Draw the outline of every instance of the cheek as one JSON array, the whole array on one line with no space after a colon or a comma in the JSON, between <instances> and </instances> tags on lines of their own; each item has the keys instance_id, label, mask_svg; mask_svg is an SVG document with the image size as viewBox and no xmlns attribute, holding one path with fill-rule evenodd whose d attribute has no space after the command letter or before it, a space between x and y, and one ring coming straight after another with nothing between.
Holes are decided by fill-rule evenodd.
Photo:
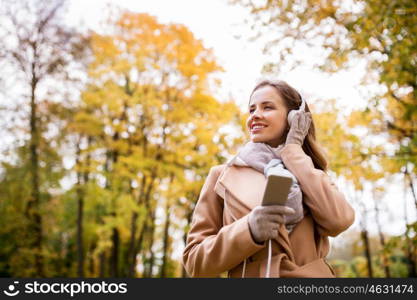
<instances>
[{"instance_id":1,"label":"cheek","mask_svg":"<svg viewBox=\"0 0 417 300\"><path fill-rule=\"evenodd\" d=\"M246 125L245 123L247 129L249 129L249 127L250 119L252 118L248 117L246 121Z\"/></svg>"},{"instance_id":2,"label":"cheek","mask_svg":"<svg viewBox=\"0 0 417 300\"><path fill-rule=\"evenodd\" d=\"M279 111L281 112L274 112L269 115L268 118L271 121L269 122L276 124L274 125L284 124L284 126L287 119L287 114L286 116L285 112Z\"/></svg>"}]
</instances>

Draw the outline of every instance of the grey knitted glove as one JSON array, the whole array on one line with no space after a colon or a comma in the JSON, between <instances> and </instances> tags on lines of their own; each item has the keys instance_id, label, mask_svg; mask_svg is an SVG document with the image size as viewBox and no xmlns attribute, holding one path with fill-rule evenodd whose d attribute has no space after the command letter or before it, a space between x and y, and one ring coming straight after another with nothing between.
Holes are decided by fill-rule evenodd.
<instances>
[{"instance_id":1,"label":"grey knitted glove","mask_svg":"<svg viewBox=\"0 0 417 300\"><path fill-rule=\"evenodd\" d=\"M310 112L306 112L300 111L295 114L291 123L290 128L285 144L297 144L301 146L303 145L304 140L307 135L310 125L312 121L312 117Z\"/></svg>"},{"instance_id":2,"label":"grey knitted glove","mask_svg":"<svg viewBox=\"0 0 417 300\"><path fill-rule=\"evenodd\" d=\"M284 206L278 205L272 205L270 206L257 206L250 212L248 220L250 231L255 242L260 244L267 240L277 237L277 232L280 224L284 223L284 216L294 214L295 212L292 208Z\"/></svg>"}]
</instances>

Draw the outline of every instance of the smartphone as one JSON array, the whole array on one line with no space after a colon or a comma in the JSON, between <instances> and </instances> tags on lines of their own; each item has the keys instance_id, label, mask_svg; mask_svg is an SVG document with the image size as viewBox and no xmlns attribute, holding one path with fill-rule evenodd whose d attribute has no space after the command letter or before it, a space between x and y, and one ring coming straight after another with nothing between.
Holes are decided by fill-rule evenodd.
<instances>
[{"instance_id":1,"label":"smartphone","mask_svg":"<svg viewBox=\"0 0 417 300\"><path fill-rule=\"evenodd\" d=\"M283 205L286 203L292 182L292 177L273 175L268 176L266 187L263 195L262 206L273 205Z\"/></svg>"}]
</instances>

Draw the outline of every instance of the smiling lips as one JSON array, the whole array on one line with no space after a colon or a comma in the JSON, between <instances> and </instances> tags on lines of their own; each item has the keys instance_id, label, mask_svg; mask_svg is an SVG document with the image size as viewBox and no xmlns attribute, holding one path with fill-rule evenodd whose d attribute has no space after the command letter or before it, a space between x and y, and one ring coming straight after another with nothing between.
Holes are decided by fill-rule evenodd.
<instances>
[{"instance_id":1,"label":"smiling lips","mask_svg":"<svg viewBox=\"0 0 417 300\"><path fill-rule=\"evenodd\" d=\"M256 123L252 125L251 128L251 132L254 133L258 132L264 128L268 126L267 125Z\"/></svg>"}]
</instances>

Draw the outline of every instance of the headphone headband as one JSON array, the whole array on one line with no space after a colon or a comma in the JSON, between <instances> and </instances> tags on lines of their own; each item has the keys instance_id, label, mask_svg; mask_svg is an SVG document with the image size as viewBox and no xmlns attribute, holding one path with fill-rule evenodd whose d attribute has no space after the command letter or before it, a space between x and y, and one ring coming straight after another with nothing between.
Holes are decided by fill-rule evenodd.
<instances>
[{"instance_id":1,"label":"headphone headband","mask_svg":"<svg viewBox=\"0 0 417 300\"><path fill-rule=\"evenodd\" d=\"M292 110L288 113L288 114L287 118L290 125L295 115L298 111L305 111L306 102L303 97L299 93L302 102L299 108L300 109Z\"/></svg>"},{"instance_id":2,"label":"headphone headband","mask_svg":"<svg viewBox=\"0 0 417 300\"><path fill-rule=\"evenodd\" d=\"M302 96L301 95L301 100L302 102L299 109L301 111L305 111L305 108L306 102Z\"/></svg>"}]
</instances>

